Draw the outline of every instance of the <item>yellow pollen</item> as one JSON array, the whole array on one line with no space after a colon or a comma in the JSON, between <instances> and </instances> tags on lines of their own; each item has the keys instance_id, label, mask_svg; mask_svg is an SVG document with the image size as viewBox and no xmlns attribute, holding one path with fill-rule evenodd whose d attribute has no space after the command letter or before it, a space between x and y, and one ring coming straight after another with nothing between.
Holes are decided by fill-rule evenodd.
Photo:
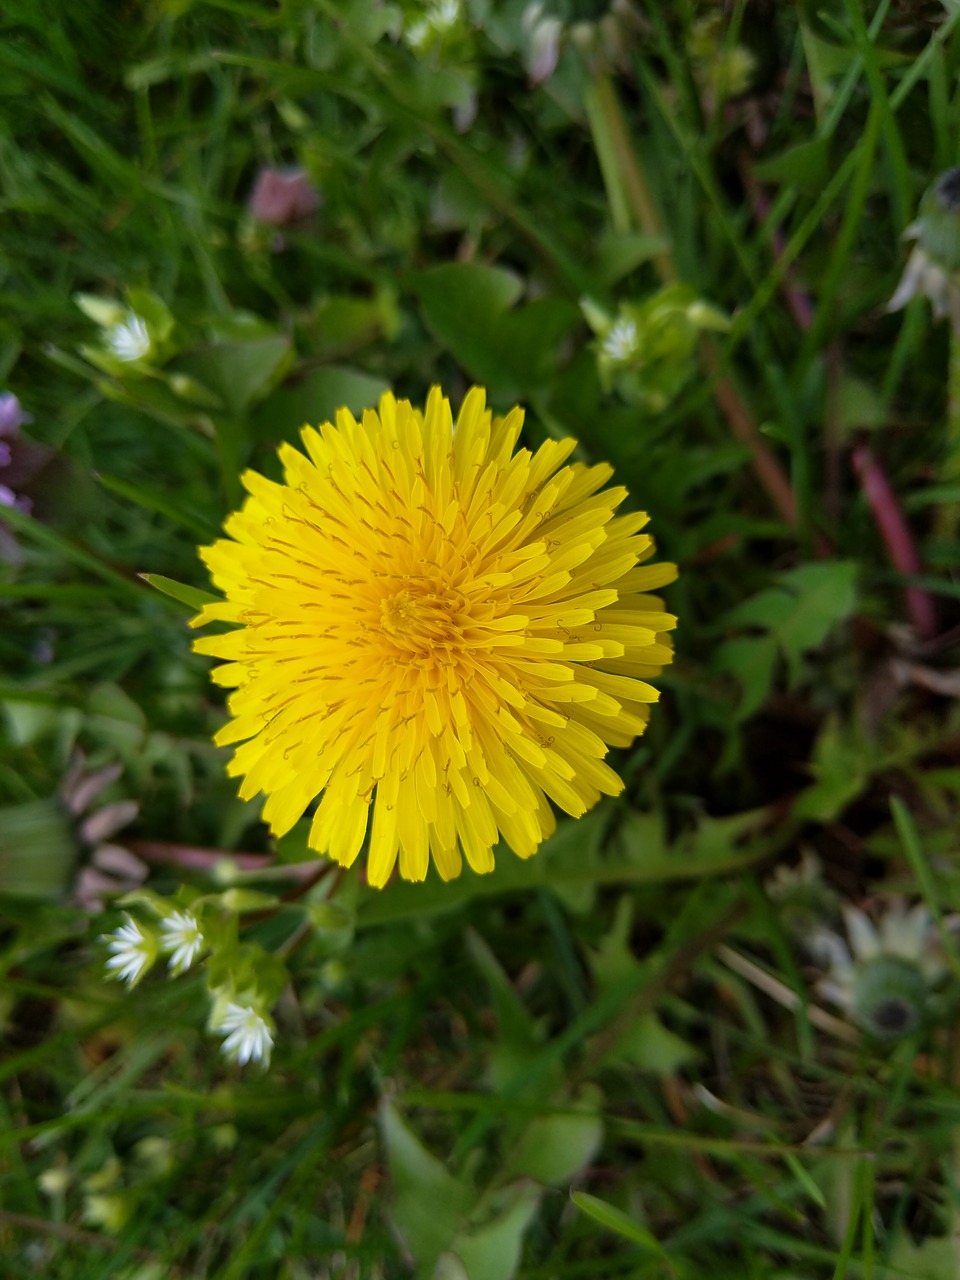
<instances>
[{"instance_id":1,"label":"yellow pollen","mask_svg":"<svg viewBox=\"0 0 960 1280\"><path fill-rule=\"evenodd\" d=\"M413 656L429 656L436 646L450 646L460 644L465 621L463 597L458 593L426 589L416 590L409 586L382 598L380 624L381 632L400 650Z\"/></svg>"}]
</instances>

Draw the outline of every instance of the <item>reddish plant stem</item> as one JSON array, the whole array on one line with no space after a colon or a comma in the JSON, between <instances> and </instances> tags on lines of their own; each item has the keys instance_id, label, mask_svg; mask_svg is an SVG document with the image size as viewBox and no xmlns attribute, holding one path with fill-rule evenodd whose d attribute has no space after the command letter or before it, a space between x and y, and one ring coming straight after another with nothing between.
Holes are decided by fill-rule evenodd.
<instances>
[{"instance_id":1,"label":"reddish plant stem","mask_svg":"<svg viewBox=\"0 0 960 1280\"><path fill-rule=\"evenodd\" d=\"M716 378L714 389L715 398L725 417L733 435L750 449L755 470L764 488L783 517L792 528L797 528L798 518L795 497L790 483L773 454L762 438L751 416L729 380L717 375L720 363L715 347L705 339L701 343L701 355L707 368Z\"/></svg>"},{"instance_id":2,"label":"reddish plant stem","mask_svg":"<svg viewBox=\"0 0 960 1280\"><path fill-rule=\"evenodd\" d=\"M853 449L852 464L892 563L899 572L913 575L921 572L921 563L909 528L895 493L880 463L867 445L861 442ZM906 609L910 622L920 639L929 640L936 632L936 613L932 595L922 588L907 586L904 591Z\"/></svg>"},{"instance_id":3,"label":"reddish plant stem","mask_svg":"<svg viewBox=\"0 0 960 1280\"><path fill-rule=\"evenodd\" d=\"M193 870L210 871L219 863L227 860L234 863L240 871L254 871L272 868L283 874L296 879L307 879L314 871L313 863L293 864L280 863L273 855L228 851L157 841L125 841L125 847L136 856L147 862L174 865Z\"/></svg>"}]
</instances>

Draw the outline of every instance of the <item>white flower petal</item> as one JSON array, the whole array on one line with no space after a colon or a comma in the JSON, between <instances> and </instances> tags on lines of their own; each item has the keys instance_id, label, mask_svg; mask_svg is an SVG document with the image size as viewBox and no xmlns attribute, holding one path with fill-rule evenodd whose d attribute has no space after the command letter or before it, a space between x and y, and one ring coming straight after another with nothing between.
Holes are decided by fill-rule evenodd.
<instances>
[{"instance_id":1,"label":"white flower petal","mask_svg":"<svg viewBox=\"0 0 960 1280\"><path fill-rule=\"evenodd\" d=\"M874 959L881 951L881 941L876 929L864 913L854 908L844 907L843 914L853 954L857 961L868 961Z\"/></svg>"},{"instance_id":2,"label":"white flower petal","mask_svg":"<svg viewBox=\"0 0 960 1280\"><path fill-rule=\"evenodd\" d=\"M143 358L150 351L151 341L146 324L142 318L131 311L125 320L113 326L106 334L106 344L113 355L124 362L133 362Z\"/></svg>"},{"instance_id":3,"label":"white flower petal","mask_svg":"<svg viewBox=\"0 0 960 1280\"><path fill-rule=\"evenodd\" d=\"M635 320L620 318L610 327L601 344L603 352L611 359L618 362L630 359L636 353L638 334Z\"/></svg>"},{"instance_id":4,"label":"white flower petal","mask_svg":"<svg viewBox=\"0 0 960 1280\"><path fill-rule=\"evenodd\" d=\"M162 933L161 946L164 951L170 954L169 967L176 975L190 968L204 947L204 938L197 919L191 912L173 912L162 922L161 929Z\"/></svg>"},{"instance_id":5,"label":"white flower petal","mask_svg":"<svg viewBox=\"0 0 960 1280\"><path fill-rule=\"evenodd\" d=\"M242 1066L253 1060L261 1062L266 1066L269 1060L274 1041L268 1021L262 1014L252 1007L228 1001L216 1029L227 1034L221 1048L225 1055L234 1059Z\"/></svg>"},{"instance_id":6,"label":"white flower petal","mask_svg":"<svg viewBox=\"0 0 960 1280\"><path fill-rule=\"evenodd\" d=\"M135 985L156 960L156 943L154 938L143 930L139 923L128 917L127 922L110 935L104 937L111 955L105 963L108 975Z\"/></svg>"}]
</instances>

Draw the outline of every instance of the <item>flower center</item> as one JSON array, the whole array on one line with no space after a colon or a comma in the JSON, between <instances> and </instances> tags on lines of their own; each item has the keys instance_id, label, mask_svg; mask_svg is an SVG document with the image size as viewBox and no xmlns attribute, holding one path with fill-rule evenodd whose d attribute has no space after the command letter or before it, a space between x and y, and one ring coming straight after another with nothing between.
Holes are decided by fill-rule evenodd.
<instances>
[{"instance_id":1,"label":"flower center","mask_svg":"<svg viewBox=\"0 0 960 1280\"><path fill-rule=\"evenodd\" d=\"M422 657L432 654L438 649L447 650L462 643L463 628L466 624L465 601L459 592L439 591L431 588L419 589L407 586L383 598L381 602L380 630L396 648L412 657Z\"/></svg>"}]
</instances>

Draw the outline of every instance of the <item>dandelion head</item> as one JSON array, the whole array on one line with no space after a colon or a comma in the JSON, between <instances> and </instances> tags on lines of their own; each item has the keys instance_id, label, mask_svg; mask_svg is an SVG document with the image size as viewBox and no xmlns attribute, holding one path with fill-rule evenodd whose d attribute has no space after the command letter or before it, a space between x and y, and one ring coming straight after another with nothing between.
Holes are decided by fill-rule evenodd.
<instances>
[{"instance_id":1,"label":"dandelion head","mask_svg":"<svg viewBox=\"0 0 960 1280\"><path fill-rule=\"evenodd\" d=\"M302 429L306 455L282 445L283 483L249 472L242 478L250 496L225 525L226 536L202 553L224 600L206 607L194 623L227 622L236 629L196 641L197 650L224 660L213 679L234 689L227 702L231 717L215 740L238 745L229 766L245 799L265 792L264 818L278 836L290 829L316 797L309 847L350 866L368 838L367 871L370 884L385 885L397 863L404 879L423 880L431 858L444 880L460 873L463 854L475 872L490 871L500 837L521 857L531 856L556 825L548 799L575 817L624 785L605 759L609 746L628 746L645 728L657 691L648 683L672 657L668 633L676 622L653 592L677 576L674 565L646 563L655 551L643 513L617 514L627 490L602 487L613 474L609 465L565 464L576 441L547 441L535 452L515 449L524 417L520 408L493 418L478 387L468 392L454 425L449 403L435 387L423 412L388 394L359 421L342 409L333 424Z\"/></svg>"},{"instance_id":2,"label":"dandelion head","mask_svg":"<svg viewBox=\"0 0 960 1280\"><path fill-rule=\"evenodd\" d=\"M822 995L847 1011L862 1029L879 1040L895 1040L916 1030L929 1016L933 993L946 972L931 918L923 903L908 909L902 899L892 899L875 925L864 912L847 906L843 911L847 940L829 930L822 930L811 939L811 951L827 970L818 987Z\"/></svg>"},{"instance_id":3,"label":"dandelion head","mask_svg":"<svg viewBox=\"0 0 960 1280\"><path fill-rule=\"evenodd\" d=\"M928 986L917 966L897 956L884 954L865 965L856 973L851 990L850 1006L854 1019L868 1032L881 1039L899 1038L917 1029L924 1017L928 1001Z\"/></svg>"}]
</instances>

